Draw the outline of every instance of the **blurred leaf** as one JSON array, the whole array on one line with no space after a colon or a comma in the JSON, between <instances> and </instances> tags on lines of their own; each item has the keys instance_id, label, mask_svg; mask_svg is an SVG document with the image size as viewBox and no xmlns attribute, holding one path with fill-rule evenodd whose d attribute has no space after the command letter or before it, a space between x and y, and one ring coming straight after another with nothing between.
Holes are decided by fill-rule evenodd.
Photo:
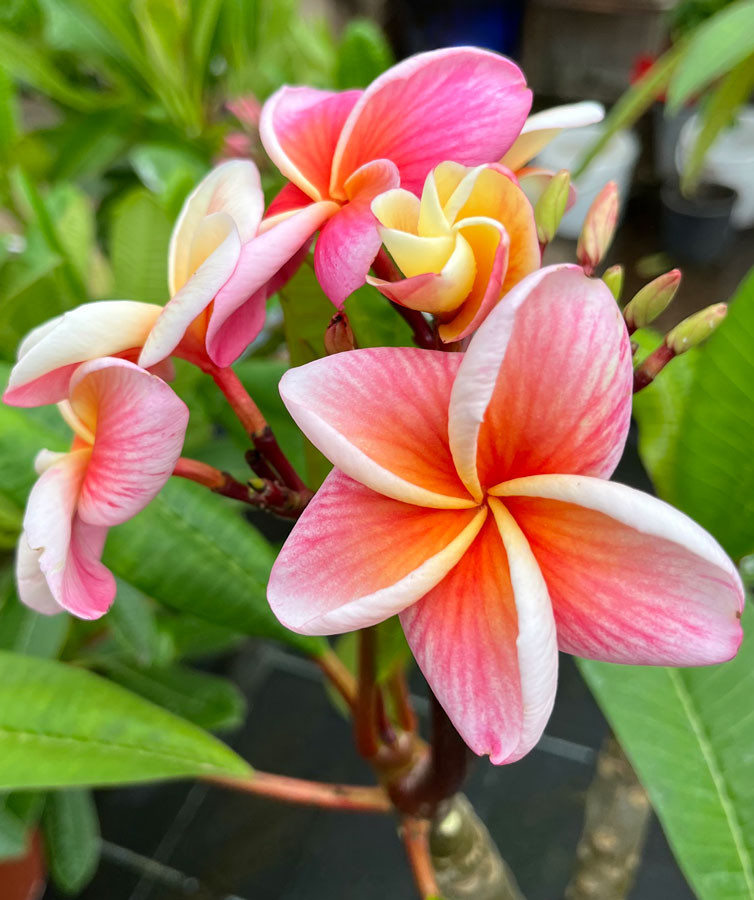
<instances>
[{"instance_id":1,"label":"blurred leaf","mask_svg":"<svg viewBox=\"0 0 754 900\"><path fill-rule=\"evenodd\" d=\"M23 605L17 598L14 591L8 598L0 611L0 649L18 652L30 657L47 658L56 658L60 653L68 632L70 620L67 614L46 616L36 612Z\"/></svg>"},{"instance_id":2,"label":"blurred leaf","mask_svg":"<svg viewBox=\"0 0 754 900\"><path fill-rule=\"evenodd\" d=\"M237 507L195 484L174 478L147 508L131 521L111 530L103 559L114 573L159 602L178 610L243 633L277 639L309 654L318 655L326 648L325 640L294 634L280 625L267 604L266 587L274 554L268 542L243 518Z\"/></svg>"},{"instance_id":3,"label":"blurred leaf","mask_svg":"<svg viewBox=\"0 0 754 900\"><path fill-rule=\"evenodd\" d=\"M193 775L250 775L249 766L228 748L204 731L98 676L60 663L0 651L0 788L44 788L86 786L150 781L155 779Z\"/></svg>"},{"instance_id":4,"label":"blurred leaf","mask_svg":"<svg viewBox=\"0 0 754 900\"><path fill-rule=\"evenodd\" d=\"M65 894L77 895L92 879L98 867L100 855L99 821L96 808L90 792L82 789L72 789L49 793L41 820L45 845L45 856L54 885Z\"/></svg>"},{"instance_id":5,"label":"blurred leaf","mask_svg":"<svg viewBox=\"0 0 754 900\"><path fill-rule=\"evenodd\" d=\"M123 153L134 131L134 117L130 110L104 110L96 115L84 116L70 116L47 135L54 147L55 158L50 174L52 180L69 180L83 178L89 181L102 175Z\"/></svg>"},{"instance_id":6,"label":"blurred leaf","mask_svg":"<svg viewBox=\"0 0 754 900\"><path fill-rule=\"evenodd\" d=\"M623 666L580 660L578 665L646 789L681 868L700 900L731 900L735 898L754 898L754 810L754 718L750 715L754 681L754 642L745 639L736 659L719 666L682 669ZM754 613L749 605L743 616L744 631L754 628Z\"/></svg>"},{"instance_id":7,"label":"blurred leaf","mask_svg":"<svg viewBox=\"0 0 754 900\"><path fill-rule=\"evenodd\" d=\"M154 662L159 651L160 637L157 627L154 613L150 599L123 579L117 579L117 602L113 604L104 621L112 628L113 638L135 663L146 666Z\"/></svg>"},{"instance_id":8,"label":"blurred leaf","mask_svg":"<svg viewBox=\"0 0 754 900\"><path fill-rule=\"evenodd\" d=\"M392 307L387 299L371 286L365 285L357 290L346 300L345 309L359 347L404 346L413 346L411 329L405 321Z\"/></svg>"},{"instance_id":9,"label":"blurred leaf","mask_svg":"<svg viewBox=\"0 0 754 900\"><path fill-rule=\"evenodd\" d=\"M14 267L11 262L0 271L0 356L7 360L15 359L17 347L23 336L42 322L60 314L70 307L69 294L63 289L62 262L54 257L46 260L45 268L36 271L24 272L21 266ZM12 279L14 283L9 284L7 279Z\"/></svg>"},{"instance_id":10,"label":"blurred leaf","mask_svg":"<svg viewBox=\"0 0 754 900\"><path fill-rule=\"evenodd\" d=\"M237 687L229 680L179 665L143 668L127 665L114 660L108 660L104 668L108 677L117 683L185 719L207 730L221 731L234 729L243 722L246 709L245 699Z\"/></svg>"},{"instance_id":11,"label":"blurred leaf","mask_svg":"<svg viewBox=\"0 0 754 900\"><path fill-rule=\"evenodd\" d=\"M649 473L658 494L665 499L672 495L675 477L677 440L682 419L691 394L695 370L704 348L694 348L671 362L650 385L634 396L633 413L639 427L639 438L638 447L642 462ZM660 344L662 337L655 332L645 329L636 332L632 337L641 345L636 358L638 363Z\"/></svg>"},{"instance_id":12,"label":"blurred leaf","mask_svg":"<svg viewBox=\"0 0 754 900\"><path fill-rule=\"evenodd\" d=\"M235 648L246 639L245 635L187 614L179 615L170 613L166 610L158 618L160 630L168 635L174 648L176 658L187 660L206 658Z\"/></svg>"},{"instance_id":13,"label":"blurred leaf","mask_svg":"<svg viewBox=\"0 0 754 900\"><path fill-rule=\"evenodd\" d=\"M25 855L27 847L27 829L25 824L9 807L9 795L1 795L0 800L0 862Z\"/></svg>"},{"instance_id":14,"label":"blurred leaf","mask_svg":"<svg viewBox=\"0 0 754 900\"><path fill-rule=\"evenodd\" d=\"M704 346L696 367L691 392L692 401L687 406L681 424L676 447L676 467L673 489L666 498L712 532L734 560L754 550L754 394L754 268L746 277L732 300L727 318ZM735 515L730 511L735 503Z\"/></svg>"},{"instance_id":15,"label":"blurred leaf","mask_svg":"<svg viewBox=\"0 0 754 900\"><path fill-rule=\"evenodd\" d=\"M681 188L684 193L691 193L695 189L702 171L706 154L721 132L733 123L737 111L750 95L754 86L754 54L741 62L726 75L703 105L700 115L701 127L688 157L684 163L681 181Z\"/></svg>"},{"instance_id":16,"label":"blurred leaf","mask_svg":"<svg viewBox=\"0 0 754 900\"><path fill-rule=\"evenodd\" d=\"M200 97L201 95L201 88L207 69L213 39L217 28L220 12L226 0L201 0L194 8L194 20L190 36L191 47L190 66L197 83Z\"/></svg>"},{"instance_id":17,"label":"blurred leaf","mask_svg":"<svg viewBox=\"0 0 754 900\"><path fill-rule=\"evenodd\" d=\"M754 52L754 0L739 0L718 13L699 27L691 34L677 69L674 73L668 87L667 104L669 115L677 112L683 104L706 87L715 79L727 73L740 62Z\"/></svg>"},{"instance_id":18,"label":"blurred leaf","mask_svg":"<svg viewBox=\"0 0 754 900\"><path fill-rule=\"evenodd\" d=\"M337 89L364 88L395 62L393 53L381 29L369 19L352 19L345 27L337 53L335 81Z\"/></svg>"},{"instance_id":19,"label":"blurred leaf","mask_svg":"<svg viewBox=\"0 0 754 900\"><path fill-rule=\"evenodd\" d=\"M84 191L69 183L60 183L52 189L45 202L47 208L60 244L66 257L74 267L82 283L86 283L89 274L95 242L95 219L91 200ZM84 295L81 300L88 299Z\"/></svg>"},{"instance_id":20,"label":"blurred leaf","mask_svg":"<svg viewBox=\"0 0 754 900\"><path fill-rule=\"evenodd\" d=\"M185 147L168 144L146 143L134 146L129 155L131 164L145 186L163 199L163 205L166 198L172 198L180 192L178 212L186 196L206 173L207 165L202 156Z\"/></svg>"},{"instance_id":21,"label":"blurred leaf","mask_svg":"<svg viewBox=\"0 0 754 900\"><path fill-rule=\"evenodd\" d=\"M115 291L118 296L133 300L156 303L166 302L168 298L167 271L168 248L171 234L171 224L156 199L146 189L135 189L120 200L113 211L110 232L110 254L115 281Z\"/></svg>"},{"instance_id":22,"label":"blurred leaf","mask_svg":"<svg viewBox=\"0 0 754 900\"><path fill-rule=\"evenodd\" d=\"M0 550L14 548L22 527L23 515L23 508L12 500L0 490Z\"/></svg>"},{"instance_id":23,"label":"blurred leaf","mask_svg":"<svg viewBox=\"0 0 754 900\"><path fill-rule=\"evenodd\" d=\"M5 166L9 165L12 158L12 152L18 137L17 108L14 83L0 63L0 160Z\"/></svg>"}]
</instances>

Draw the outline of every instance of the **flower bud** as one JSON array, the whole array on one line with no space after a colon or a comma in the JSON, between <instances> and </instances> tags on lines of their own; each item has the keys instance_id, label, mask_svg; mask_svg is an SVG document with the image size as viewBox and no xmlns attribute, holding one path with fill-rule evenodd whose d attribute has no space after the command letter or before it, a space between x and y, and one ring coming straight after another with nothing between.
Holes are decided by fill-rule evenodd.
<instances>
[{"instance_id":1,"label":"flower bud","mask_svg":"<svg viewBox=\"0 0 754 900\"><path fill-rule=\"evenodd\" d=\"M538 240L544 245L549 243L554 238L566 208L570 187L570 173L564 169L552 177L537 202L534 209Z\"/></svg>"},{"instance_id":2,"label":"flower bud","mask_svg":"<svg viewBox=\"0 0 754 900\"><path fill-rule=\"evenodd\" d=\"M657 318L668 306L672 300L680 284L681 278L681 272L676 268L654 279L640 290L624 308L623 315L631 334L637 329L645 327Z\"/></svg>"},{"instance_id":3,"label":"flower bud","mask_svg":"<svg viewBox=\"0 0 754 900\"><path fill-rule=\"evenodd\" d=\"M727 304L719 303L710 306L685 319L677 325L666 335L665 343L677 356L700 344L715 331L727 314Z\"/></svg>"},{"instance_id":4,"label":"flower bud","mask_svg":"<svg viewBox=\"0 0 754 900\"><path fill-rule=\"evenodd\" d=\"M615 182L610 181L603 188L593 202L586 216L577 245L577 258L587 274L591 275L596 267L605 256L613 239L617 224L619 205L618 189Z\"/></svg>"},{"instance_id":5,"label":"flower bud","mask_svg":"<svg viewBox=\"0 0 754 900\"><path fill-rule=\"evenodd\" d=\"M602 279L606 284L617 301L619 301L622 291L624 279L624 268L620 265L614 265L606 270L602 275Z\"/></svg>"},{"instance_id":6,"label":"flower bud","mask_svg":"<svg viewBox=\"0 0 754 900\"><path fill-rule=\"evenodd\" d=\"M355 348L354 336L346 315L342 312L338 312L332 318L325 332L324 339L324 347L327 355L331 355L341 352L352 350Z\"/></svg>"}]
</instances>

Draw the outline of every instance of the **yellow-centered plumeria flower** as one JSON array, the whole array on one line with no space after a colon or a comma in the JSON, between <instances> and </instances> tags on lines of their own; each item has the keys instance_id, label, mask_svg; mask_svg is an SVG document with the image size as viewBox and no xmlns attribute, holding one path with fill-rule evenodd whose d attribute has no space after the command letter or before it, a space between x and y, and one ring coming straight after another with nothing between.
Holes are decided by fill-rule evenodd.
<instances>
[{"instance_id":1,"label":"yellow-centered plumeria flower","mask_svg":"<svg viewBox=\"0 0 754 900\"><path fill-rule=\"evenodd\" d=\"M405 277L397 282L368 277L369 282L390 299L404 306L434 314L441 322L439 333L443 341L450 342L464 338L476 329L504 294L524 277L539 267L541 256L532 206L511 171L496 163L471 168L452 162L443 162L427 175L421 198L403 189L390 190L374 198L372 207L384 245Z\"/></svg>"}]
</instances>

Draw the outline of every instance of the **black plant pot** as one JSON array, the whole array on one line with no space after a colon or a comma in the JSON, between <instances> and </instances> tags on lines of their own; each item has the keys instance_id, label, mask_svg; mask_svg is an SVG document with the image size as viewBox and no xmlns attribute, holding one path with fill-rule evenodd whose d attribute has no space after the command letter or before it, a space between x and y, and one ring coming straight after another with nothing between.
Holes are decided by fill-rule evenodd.
<instances>
[{"instance_id":1,"label":"black plant pot","mask_svg":"<svg viewBox=\"0 0 754 900\"><path fill-rule=\"evenodd\" d=\"M692 197L683 196L676 184L665 185L661 191L662 213L662 232L665 248L680 262L703 265L716 262L723 256L731 237L731 214L737 195L730 187L710 183L700 185Z\"/></svg>"}]
</instances>

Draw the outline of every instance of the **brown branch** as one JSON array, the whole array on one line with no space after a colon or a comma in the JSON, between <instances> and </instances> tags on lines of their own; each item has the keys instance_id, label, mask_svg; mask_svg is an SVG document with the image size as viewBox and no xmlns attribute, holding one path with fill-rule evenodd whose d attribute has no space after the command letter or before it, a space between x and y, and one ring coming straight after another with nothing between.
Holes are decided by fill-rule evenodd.
<instances>
[{"instance_id":1,"label":"brown branch","mask_svg":"<svg viewBox=\"0 0 754 900\"><path fill-rule=\"evenodd\" d=\"M334 651L329 650L315 660L325 675L343 698L349 707L353 710L356 704L357 692L356 682L351 673Z\"/></svg>"},{"instance_id":2,"label":"brown branch","mask_svg":"<svg viewBox=\"0 0 754 900\"><path fill-rule=\"evenodd\" d=\"M633 392L637 393L651 383L668 363L677 355L670 347L663 343L651 353L646 358L634 371L634 381Z\"/></svg>"},{"instance_id":3,"label":"brown branch","mask_svg":"<svg viewBox=\"0 0 754 900\"><path fill-rule=\"evenodd\" d=\"M418 726L416 714L412 704L406 680L405 673L402 668L398 668L388 677L387 688L392 698L397 718L398 725L404 730L410 733L416 732Z\"/></svg>"},{"instance_id":4,"label":"brown branch","mask_svg":"<svg viewBox=\"0 0 754 900\"><path fill-rule=\"evenodd\" d=\"M367 760L375 757L379 749L380 743L377 724L378 720L379 692L376 683L376 642L377 636L375 627L367 627L358 633L359 651L358 674L358 691L356 705L354 711L354 725L356 745L361 756Z\"/></svg>"},{"instance_id":5,"label":"brown branch","mask_svg":"<svg viewBox=\"0 0 754 900\"><path fill-rule=\"evenodd\" d=\"M387 795L381 787L375 787L324 783L263 772L257 770L251 778L241 779L219 776L208 776L205 780L216 785L243 792L266 796L288 803L349 811L387 813L391 811L392 807Z\"/></svg>"},{"instance_id":6,"label":"brown branch","mask_svg":"<svg viewBox=\"0 0 754 900\"><path fill-rule=\"evenodd\" d=\"M401 824L401 834L408 859L419 895L424 900L434 897L439 897L439 890L431 858L429 846L429 824L428 820L409 817L404 817Z\"/></svg>"}]
</instances>

